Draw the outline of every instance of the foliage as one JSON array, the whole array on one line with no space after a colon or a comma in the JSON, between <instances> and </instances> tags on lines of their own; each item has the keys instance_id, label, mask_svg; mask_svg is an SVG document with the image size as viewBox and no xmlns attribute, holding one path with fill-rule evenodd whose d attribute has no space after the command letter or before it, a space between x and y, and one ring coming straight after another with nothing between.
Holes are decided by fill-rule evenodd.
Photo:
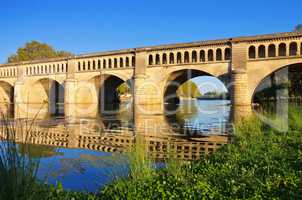
<instances>
[{"instance_id":1,"label":"foliage","mask_svg":"<svg viewBox=\"0 0 302 200\"><path fill-rule=\"evenodd\" d=\"M117 92L120 94L118 95L123 95L131 93L130 92L130 88L126 82L124 82L124 83L120 85L117 89Z\"/></svg>"},{"instance_id":2,"label":"foliage","mask_svg":"<svg viewBox=\"0 0 302 200\"><path fill-rule=\"evenodd\" d=\"M8 58L8 63L18 62L25 61L36 60L48 58L65 57L71 56L72 54L68 52L64 51L57 51L47 44L38 42L36 41L32 41L27 43L26 42L25 46L18 49L16 54L12 55Z\"/></svg>"},{"instance_id":3,"label":"foliage","mask_svg":"<svg viewBox=\"0 0 302 200\"><path fill-rule=\"evenodd\" d=\"M299 32L301 32L302 30L302 24L299 24L295 26L294 31Z\"/></svg>"},{"instance_id":4,"label":"foliage","mask_svg":"<svg viewBox=\"0 0 302 200\"><path fill-rule=\"evenodd\" d=\"M190 80L181 85L177 91L177 93L179 97L192 98L196 98L200 96L201 96L200 92L197 86L193 81Z\"/></svg>"}]
</instances>

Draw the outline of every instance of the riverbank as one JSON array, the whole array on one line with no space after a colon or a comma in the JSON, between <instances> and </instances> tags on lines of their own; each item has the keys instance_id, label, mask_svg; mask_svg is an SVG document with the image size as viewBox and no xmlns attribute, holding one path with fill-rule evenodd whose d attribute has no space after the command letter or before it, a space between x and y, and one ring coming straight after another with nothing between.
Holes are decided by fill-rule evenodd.
<instances>
[{"instance_id":1,"label":"riverbank","mask_svg":"<svg viewBox=\"0 0 302 200\"><path fill-rule=\"evenodd\" d=\"M289 128L287 133L281 133L269 127L255 118L243 121L235 126L235 136L232 144L226 145L212 155L204 157L198 161L189 163L173 159L166 159L166 168L154 169L153 160L148 158L142 147L138 145L129 155L130 165L130 171L127 177L117 178L116 181L100 189L96 194L84 192L76 192L66 191L59 182L56 187L45 185L40 182L33 182L34 175L33 171L21 171L25 169L23 165L10 165L16 169L23 166L19 173L23 174L22 183L21 187L19 180L3 165L0 171L2 187L6 189L0 191L0 199L14 199L9 197L16 195L18 199L252 199L256 198L261 199L301 199L302 195L302 112L300 108L291 108L289 114ZM16 180L16 182L12 181L6 182L3 180ZM10 154L10 156L16 156L16 154ZM29 176L30 179L25 178Z\"/></svg>"}]
</instances>

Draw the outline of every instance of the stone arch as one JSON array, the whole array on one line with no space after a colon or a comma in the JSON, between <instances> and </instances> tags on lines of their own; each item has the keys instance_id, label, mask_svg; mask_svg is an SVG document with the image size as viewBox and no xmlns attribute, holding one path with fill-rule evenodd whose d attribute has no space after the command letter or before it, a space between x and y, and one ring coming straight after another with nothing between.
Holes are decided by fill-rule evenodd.
<instances>
[{"instance_id":1,"label":"stone arch","mask_svg":"<svg viewBox=\"0 0 302 200\"><path fill-rule=\"evenodd\" d=\"M291 42L289 48L289 55L292 56L293 56L297 55L298 51L298 46L296 42Z\"/></svg>"},{"instance_id":2,"label":"stone arch","mask_svg":"<svg viewBox=\"0 0 302 200\"><path fill-rule=\"evenodd\" d=\"M264 45L260 45L258 48L258 58L265 58L266 56L266 47Z\"/></svg>"},{"instance_id":3,"label":"stone arch","mask_svg":"<svg viewBox=\"0 0 302 200\"><path fill-rule=\"evenodd\" d=\"M264 71L259 70L257 76L249 77L250 84L249 89L250 100L252 104L253 102L253 100L257 91L257 90L261 89L260 87L262 83L270 77L275 73L279 71L283 73L284 72L284 75L288 75L286 71L287 70L283 71L281 70L283 69L287 69L285 68L292 69L290 68L297 69L301 70L302 73L302 62L298 61L299 62L295 61L289 62L291 63L285 61L283 64L277 64L279 63L270 66L267 70L262 70Z\"/></svg>"},{"instance_id":4,"label":"stone arch","mask_svg":"<svg viewBox=\"0 0 302 200\"><path fill-rule=\"evenodd\" d=\"M182 53L181 52L177 52L177 64L181 64L182 62Z\"/></svg>"},{"instance_id":5,"label":"stone arch","mask_svg":"<svg viewBox=\"0 0 302 200\"><path fill-rule=\"evenodd\" d=\"M256 50L255 46L250 46L248 51L249 55L249 59L255 59L256 57Z\"/></svg>"},{"instance_id":6,"label":"stone arch","mask_svg":"<svg viewBox=\"0 0 302 200\"><path fill-rule=\"evenodd\" d=\"M196 63L197 61L197 51L193 50L192 53L192 63Z\"/></svg>"},{"instance_id":7,"label":"stone arch","mask_svg":"<svg viewBox=\"0 0 302 200\"><path fill-rule=\"evenodd\" d=\"M153 55L149 55L149 65L153 65Z\"/></svg>"},{"instance_id":8,"label":"stone arch","mask_svg":"<svg viewBox=\"0 0 302 200\"><path fill-rule=\"evenodd\" d=\"M286 44L284 43L280 43L279 46L278 56L286 56L287 51L286 48Z\"/></svg>"},{"instance_id":9,"label":"stone arch","mask_svg":"<svg viewBox=\"0 0 302 200\"><path fill-rule=\"evenodd\" d=\"M77 116L84 117L97 117L105 112L114 112L118 108L120 101L120 97L118 96L117 89L121 84L126 82L130 89L128 90L132 91L133 86L132 81L129 77L112 72L109 71L105 73L100 75L92 75L88 77L87 81L79 82L76 90L75 95L77 107Z\"/></svg>"},{"instance_id":10,"label":"stone arch","mask_svg":"<svg viewBox=\"0 0 302 200\"><path fill-rule=\"evenodd\" d=\"M9 117L13 116L14 110L14 86L9 83L4 81L0 81L0 112L1 114Z\"/></svg>"},{"instance_id":11,"label":"stone arch","mask_svg":"<svg viewBox=\"0 0 302 200\"><path fill-rule=\"evenodd\" d=\"M171 52L169 55L169 64L174 64L175 60L174 62L174 53Z\"/></svg>"},{"instance_id":12,"label":"stone arch","mask_svg":"<svg viewBox=\"0 0 302 200\"><path fill-rule=\"evenodd\" d=\"M275 57L276 55L276 48L274 44L270 44L268 47L268 57Z\"/></svg>"},{"instance_id":13,"label":"stone arch","mask_svg":"<svg viewBox=\"0 0 302 200\"><path fill-rule=\"evenodd\" d=\"M155 60L155 64L158 65L160 65L160 55L158 54L156 54Z\"/></svg>"},{"instance_id":14,"label":"stone arch","mask_svg":"<svg viewBox=\"0 0 302 200\"><path fill-rule=\"evenodd\" d=\"M205 52L204 50L200 50L200 62L205 62L206 59Z\"/></svg>"},{"instance_id":15,"label":"stone arch","mask_svg":"<svg viewBox=\"0 0 302 200\"><path fill-rule=\"evenodd\" d=\"M189 53L188 51L185 51L184 56L184 63L189 63L190 62L190 58Z\"/></svg>"},{"instance_id":16,"label":"stone arch","mask_svg":"<svg viewBox=\"0 0 302 200\"><path fill-rule=\"evenodd\" d=\"M201 69L197 67L198 68L191 67L193 68L187 68L177 69L168 73L167 78L164 82L164 84L162 90L162 98L164 103L176 103L176 105L179 101L179 98L177 97L176 92L180 85L193 78L200 76L210 76L218 78L221 82L221 78L225 73L221 72L216 74L212 72L205 70L201 70Z\"/></svg>"},{"instance_id":17,"label":"stone arch","mask_svg":"<svg viewBox=\"0 0 302 200\"><path fill-rule=\"evenodd\" d=\"M208 61L214 61L214 53L212 49L209 49L208 52Z\"/></svg>"},{"instance_id":18,"label":"stone arch","mask_svg":"<svg viewBox=\"0 0 302 200\"><path fill-rule=\"evenodd\" d=\"M42 78L35 81L27 86L28 88L25 95L21 95L26 98L22 100L26 103L27 107L28 117L32 117L36 116L44 118L45 117L56 116L60 116L64 115L64 97L65 93L63 84L59 83L59 81L49 78Z\"/></svg>"},{"instance_id":19,"label":"stone arch","mask_svg":"<svg viewBox=\"0 0 302 200\"><path fill-rule=\"evenodd\" d=\"M222 51L219 47L216 51L216 61L221 61L222 59Z\"/></svg>"},{"instance_id":20,"label":"stone arch","mask_svg":"<svg viewBox=\"0 0 302 200\"><path fill-rule=\"evenodd\" d=\"M165 52L162 56L162 64L167 64L167 54Z\"/></svg>"},{"instance_id":21,"label":"stone arch","mask_svg":"<svg viewBox=\"0 0 302 200\"><path fill-rule=\"evenodd\" d=\"M231 60L231 56L232 52L231 53L231 48L225 48L224 57L225 55L224 60Z\"/></svg>"}]
</instances>

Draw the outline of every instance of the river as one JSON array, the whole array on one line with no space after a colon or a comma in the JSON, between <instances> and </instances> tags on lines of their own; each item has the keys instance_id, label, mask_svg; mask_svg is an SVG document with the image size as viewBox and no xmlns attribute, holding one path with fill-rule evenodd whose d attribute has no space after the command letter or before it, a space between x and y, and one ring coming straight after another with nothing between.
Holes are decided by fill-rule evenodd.
<instances>
[{"instance_id":1,"label":"river","mask_svg":"<svg viewBox=\"0 0 302 200\"><path fill-rule=\"evenodd\" d=\"M78 119L72 123L66 123L64 118L55 118L39 121L32 131L31 143L30 150L24 150L20 144L20 150L34 158L39 159L40 165L38 172L39 180L56 185L60 181L64 188L77 191L82 190L95 191L100 187L116 178L126 174L128 169L128 164L126 154L130 147L135 143L137 135L141 135L144 139L146 146L146 150L150 156L159 163L163 162L167 154L167 144L172 145L175 158L185 160L196 160L205 154L209 154L213 152L221 146L229 142L230 123L230 113L231 111L230 102L226 100L182 100L177 108L176 112L167 112L166 115L151 115L141 116L133 115L131 103L127 102L122 103L119 108L119 112L109 115L104 115L96 119L89 118L85 119Z\"/></svg>"}]
</instances>

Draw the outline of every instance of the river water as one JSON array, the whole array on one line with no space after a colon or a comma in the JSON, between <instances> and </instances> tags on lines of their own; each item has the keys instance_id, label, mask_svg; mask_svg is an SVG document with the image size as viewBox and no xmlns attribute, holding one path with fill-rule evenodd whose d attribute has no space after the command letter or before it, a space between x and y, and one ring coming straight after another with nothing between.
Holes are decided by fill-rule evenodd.
<instances>
[{"instance_id":1,"label":"river water","mask_svg":"<svg viewBox=\"0 0 302 200\"><path fill-rule=\"evenodd\" d=\"M141 135L146 145L146 150L151 157L158 162L162 162L167 154L167 145L169 144L173 150L175 158L185 160L194 160L199 158L205 154L210 154L221 146L228 143L229 139L228 134L230 130L230 102L226 100L182 100L179 105L176 112L160 115L134 116L131 107L131 103L126 102L121 104L118 113L111 115L104 115L97 119L79 119L72 123L66 123L63 118L50 119L39 121L38 125L33 129L30 141L32 147L26 153L32 157L39 159L40 163L38 174L39 179L48 183L56 184L60 181L65 189L95 191L103 185L127 173L127 160L125 152L135 143L137 135ZM143 129L134 129L140 121L149 122L142 125ZM22 144L20 148L22 151Z\"/></svg>"}]
</instances>

